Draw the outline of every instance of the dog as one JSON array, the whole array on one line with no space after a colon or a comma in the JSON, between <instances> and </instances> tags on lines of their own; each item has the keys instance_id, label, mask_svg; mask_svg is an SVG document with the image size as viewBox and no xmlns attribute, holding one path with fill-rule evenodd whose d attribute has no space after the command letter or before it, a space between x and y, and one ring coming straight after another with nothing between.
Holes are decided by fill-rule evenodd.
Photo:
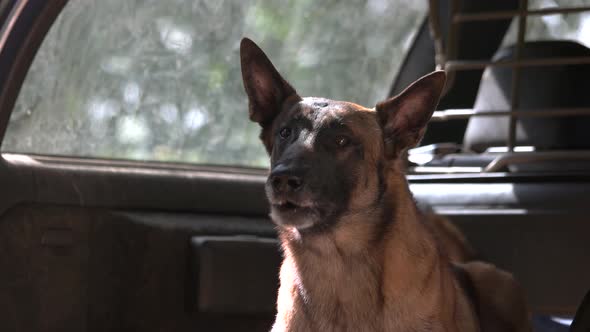
<instances>
[{"instance_id":1,"label":"dog","mask_svg":"<svg viewBox=\"0 0 590 332\"><path fill-rule=\"evenodd\" d=\"M270 206L270 217L277 226L284 258L281 266L276 318L272 332L387 331L531 331L523 290L510 274L486 263L470 261L473 251L459 230L442 217L419 212L407 184L401 161L405 151L420 141L445 85L445 72L437 71L422 77L397 96L377 104L375 108L367 108L353 103L313 97L302 98L279 73L265 54L253 41L243 38L240 47L242 77L249 104L249 118L261 126L260 138L270 157L271 168L265 187Z\"/></svg>"}]
</instances>

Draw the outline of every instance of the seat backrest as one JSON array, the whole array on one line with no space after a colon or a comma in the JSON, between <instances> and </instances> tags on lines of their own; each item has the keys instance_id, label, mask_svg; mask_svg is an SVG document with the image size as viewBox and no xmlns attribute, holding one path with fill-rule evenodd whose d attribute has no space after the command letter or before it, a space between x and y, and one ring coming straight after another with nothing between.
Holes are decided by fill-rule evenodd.
<instances>
[{"instance_id":1,"label":"seat backrest","mask_svg":"<svg viewBox=\"0 0 590 332\"><path fill-rule=\"evenodd\" d=\"M590 107L590 64L576 64L574 65L561 65L526 67L521 68L519 87L519 107L521 111L560 108L575 108ZM551 117L537 118L527 117L517 120L516 145L533 146L538 150L549 150L586 149L590 148L590 116L572 116L568 117ZM474 107L475 111L509 111L511 103L511 85L513 70L509 67L489 67L484 72L479 88ZM471 117L465 133L463 146L466 151L483 152L489 147L506 146L509 129L509 117ZM541 41L524 43L521 54L523 59L541 58L590 56L590 49L577 43L568 41ZM500 49L494 57L494 61L513 60L515 46Z\"/></svg>"}]
</instances>

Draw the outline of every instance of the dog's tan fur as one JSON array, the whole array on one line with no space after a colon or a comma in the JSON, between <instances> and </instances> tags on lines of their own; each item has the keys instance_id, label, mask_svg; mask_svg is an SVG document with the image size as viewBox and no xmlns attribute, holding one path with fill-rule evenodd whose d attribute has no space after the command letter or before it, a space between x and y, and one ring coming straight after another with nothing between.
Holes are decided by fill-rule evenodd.
<instances>
[{"instance_id":1,"label":"dog's tan fur","mask_svg":"<svg viewBox=\"0 0 590 332\"><path fill-rule=\"evenodd\" d=\"M388 196L396 198L394 204L398 207L392 217L397 222L383 234L383 240L372 245L372 232L366 221L377 218L380 211L369 211L352 216L330 234L309 239L299 238L288 231L281 232L281 239L286 254L280 273L281 285L278 301L278 316L274 330L279 331L477 331L477 324L469 302L454 279L444 256L433 235L424 224L417 222L419 217L403 179L396 170L392 170L388 180Z\"/></svg>"},{"instance_id":2,"label":"dog's tan fur","mask_svg":"<svg viewBox=\"0 0 590 332\"><path fill-rule=\"evenodd\" d=\"M511 275L488 264L467 262L474 256L474 252L458 229L445 219L434 214L423 214L416 207L398 158L404 148L421 138L424 130L401 132L414 119L408 118L397 119L398 123L384 122L380 107L401 107L420 108L422 95L413 92L411 98L391 100L370 109L351 103L335 102L330 110L359 137L365 147L362 163L356 169L357 180L345 213L326 231L308 234L295 227L279 224L279 235L284 252L277 306L278 313L273 328L274 332L289 331L484 331L530 331L523 293ZM302 115L311 111L287 83L270 69L261 68L271 63L250 40L242 42L242 61L244 80L251 104L251 118L263 126L262 139L270 153L273 149L273 135L282 119ZM284 93L274 87L272 98L281 93L280 114L270 122L257 113L261 95L269 100L269 93L254 91L253 86L271 77L275 79L274 84L285 84ZM258 70L268 70L270 75L252 78ZM395 140L389 139L388 130L395 134ZM466 283L461 281L458 275L465 275ZM251 64L252 57L262 58ZM243 68L250 65L255 69ZM442 91L442 85L435 88Z\"/></svg>"}]
</instances>

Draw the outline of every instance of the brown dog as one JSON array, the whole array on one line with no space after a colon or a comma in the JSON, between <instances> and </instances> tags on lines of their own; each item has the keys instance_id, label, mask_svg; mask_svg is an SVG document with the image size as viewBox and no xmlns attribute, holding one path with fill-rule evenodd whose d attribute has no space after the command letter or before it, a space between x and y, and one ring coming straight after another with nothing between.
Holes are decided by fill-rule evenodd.
<instances>
[{"instance_id":1,"label":"brown dog","mask_svg":"<svg viewBox=\"0 0 590 332\"><path fill-rule=\"evenodd\" d=\"M250 118L262 127L261 138L271 158L271 171L265 188L271 205L271 219L277 224L284 253L277 306L278 312L272 331L530 331L523 293L510 275L484 263L459 263L469 258L470 250L462 234L449 223L437 216L424 216L417 210L399 162L404 150L419 143L445 84L445 72L435 72L420 79L399 95L370 109L353 103L319 98L301 98L292 86L283 79L263 52L250 39L243 39L241 45L241 62L244 85L249 99Z\"/></svg>"}]
</instances>

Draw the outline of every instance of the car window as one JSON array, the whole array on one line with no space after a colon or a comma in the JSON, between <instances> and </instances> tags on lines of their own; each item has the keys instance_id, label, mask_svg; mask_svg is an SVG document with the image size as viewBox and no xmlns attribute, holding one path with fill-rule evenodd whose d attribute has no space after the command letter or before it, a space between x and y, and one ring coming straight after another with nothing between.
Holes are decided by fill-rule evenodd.
<instances>
[{"instance_id":1,"label":"car window","mask_svg":"<svg viewBox=\"0 0 590 332\"><path fill-rule=\"evenodd\" d=\"M27 75L13 111L2 146L2 152L142 160L185 162L217 165L266 166L267 156L258 139L258 127L247 120L247 102L242 85L239 63L239 41L246 35L259 44L300 94L350 100L370 106L386 96L403 58L427 10L427 1L400 0L326 1L300 0L180 0L170 1L70 0L43 42Z\"/></svg>"}]
</instances>

